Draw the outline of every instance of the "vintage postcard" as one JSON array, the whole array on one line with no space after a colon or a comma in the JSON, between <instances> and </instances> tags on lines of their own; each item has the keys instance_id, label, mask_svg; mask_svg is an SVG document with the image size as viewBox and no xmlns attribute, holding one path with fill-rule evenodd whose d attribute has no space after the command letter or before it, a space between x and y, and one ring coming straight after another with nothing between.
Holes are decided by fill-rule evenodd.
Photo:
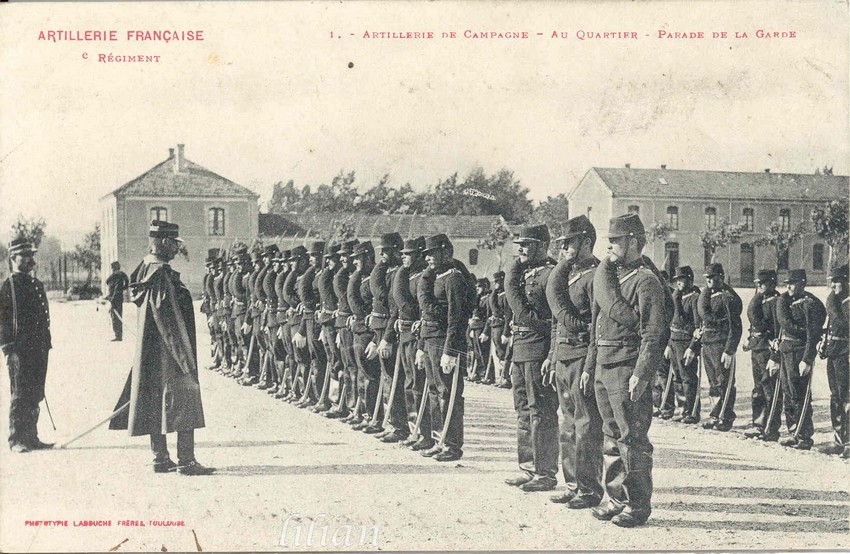
<instances>
[{"instance_id":1,"label":"vintage postcard","mask_svg":"<svg viewBox=\"0 0 850 554\"><path fill-rule=\"evenodd\" d=\"M850 147L847 1L658 2L3 2L0 7L0 341L4 360L0 404L9 448L0 449L0 551L9 552L400 550L777 550L850 548L850 424L847 278Z\"/></svg>"}]
</instances>

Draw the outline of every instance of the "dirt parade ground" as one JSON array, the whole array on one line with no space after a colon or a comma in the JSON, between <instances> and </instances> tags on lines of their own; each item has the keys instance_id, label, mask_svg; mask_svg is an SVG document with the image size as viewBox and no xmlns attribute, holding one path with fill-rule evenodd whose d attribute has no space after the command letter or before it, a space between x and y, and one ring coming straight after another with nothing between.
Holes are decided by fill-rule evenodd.
<instances>
[{"instance_id":1,"label":"dirt parade ground","mask_svg":"<svg viewBox=\"0 0 850 554\"><path fill-rule=\"evenodd\" d=\"M154 474L148 439L101 428L66 449L18 454L0 448L3 490L0 511L0 550L5 551L104 551L287 550L602 549L850 549L850 462L811 451L803 452L745 439L741 433L749 429L751 376L749 354L738 351L737 420L731 433L722 433L655 419L649 435L655 447L653 513L646 526L629 530L595 520L587 510L576 511L548 502L549 493L525 493L502 482L516 472L516 420L510 391L472 383L466 387L466 441L462 460L442 464L396 445L385 444L346 425L297 408L204 368L199 374L207 426L196 433L198 462L218 468L212 477ZM135 306L125 305L125 342L113 342L106 309L93 302L51 302L53 338L46 392L57 430L53 430L43 402L39 426L41 439L62 444L111 414L130 368L135 342ZM816 446L831 441L825 363L816 361L813 386ZM200 365L210 365L209 342L204 317L196 314ZM2 409L8 413L9 388L3 385ZM707 405L707 385L703 379L703 406ZM742 291L745 307L753 291ZM825 299L825 289L814 290Z\"/></svg>"}]
</instances>

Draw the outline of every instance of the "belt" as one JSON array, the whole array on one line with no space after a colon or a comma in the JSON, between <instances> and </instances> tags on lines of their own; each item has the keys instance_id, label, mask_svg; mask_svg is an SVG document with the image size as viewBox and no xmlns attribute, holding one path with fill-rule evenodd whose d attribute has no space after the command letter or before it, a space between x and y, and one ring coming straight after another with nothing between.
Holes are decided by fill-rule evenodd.
<instances>
[{"instance_id":1,"label":"belt","mask_svg":"<svg viewBox=\"0 0 850 554\"><path fill-rule=\"evenodd\" d=\"M721 332L726 330L726 329L718 327L704 327L703 330L706 331Z\"/></svg>"},{"instance_id":2,"label":"belt","mask_svg":"<svg viewBox=\"0 0 850 554\"><path fill-rule=\"evenodd\" d=\"M408 320L400 319L398 320L397 320L401 326L411 326L416 322L413 320Z\"/></svg>"},{"instance_id":3,"label":"belt","mask_svg":"<svg viewBox=\"0 0 850 554\"><path fill-rule=\"evenodd\" d=\"M793 337L783 337L781 342L795 343L799 344L801 343L805 343L806 339L797 338Z\"/></svg>"},{"instance_id":4,"label":"belt","mask_svg":"<svg viewBox=\"0 0 850 554\"><path fill-rule=\"evenodd\" d=\"M671 326L670 329L673 332L678 332L682 333L689 334L689 335L693 333L693 330L689 330L681 328L675 326Z\"/></svg>"},{"instance_id":5,"label":"belt","mask_svg":"<svg viewBox=\"0 0 850 554\"><path fill-rule=\"evenodd\" d=\"M374 312L373 312L369 315L372 317L384 318L388 318L389 316L389 314Z\"/></svg>"},{"instance_id":6,"label":"belt","mask_svg":"<svg viewBox=\"0 0 850 554\"><path fill-rule=\"evenodd\" d=\"M843 337L832 335L828 335L826 340L837 341L843 341L847 343L848 339L847 337Z\"/></svg>"},{"instance_id":7,"label":"belt","mask_svg":"<svg viewBox=\"0 0 850 554\"><path fill-rule=\"evenodd\" d=\"M756 333L751 332L750 335L751 338L756 338L764 336L768 335L767 334L766 332L754 332Z\"/></svg>"},{"instance_id":8,"label":"belt","mask_svg":"<svg viewBox=\"0 0 850 554\"><path fill-rule=\"evenodd\" d=\"M597 339L596 344L603 347L619 347L640 346L640 340L617 340Z\"/></svg>"},{"instance_id":9,"label":"belt","mask_svg":"<svg viewBox=\"0 0 850 554\"><path fill-rule=\"evenodd\" d=\"M245 306L246 304L245 302L237 301L235 303L236 306Z\"/></svg>"},{"instance_id":10,"label":"belt","mask_svg":"<svg viewBox=\"0 0 850 554\"><path fill-rule=\"evenodd\" d=\"M536 332L537 330L531 327L523 326L511 325L511 328L512 332L519 333Z\"/></svg>"},{"instance_id":11,"label":"belt","mask_svg":"<svg viewBox=\"0 0 850 554\"><path fill-rule=\"evenodd\" d=\"M338 317L348 317L352 315L350 312L339 312L338 315Z\"/></svg>"},{"instance_id":12,"label":"belt","mask_svg":"<svg viewBox=\"0 0 850 554\"><path fill-rule=\"evenodd\" d=\"M442 327L444 324L438 321L424 320L423 319L423 324L424 326L433 327Z\"/></svg>"},{"instance_id":13,"label":"belt","mask_svg":"<svg viewBox=\"0 0 850 554\"><path fill-rule=\"evenodd\" d=\"M559 337L558 338L559 343L565 343L571 346L589 346L589 336L585 334L583 339L581 335L577 336Z\"/></svg>"},{"instance_id":14,"label":"belt","mask_svg":"<svg viewBox=\"0 0 850 554\"><path fill-rule=\"evenodd\" d=\"M504 323L504 318L497 317L491 316L489 320L492 326L496 326L505 324Z\"/></svg>"}]
</instances>

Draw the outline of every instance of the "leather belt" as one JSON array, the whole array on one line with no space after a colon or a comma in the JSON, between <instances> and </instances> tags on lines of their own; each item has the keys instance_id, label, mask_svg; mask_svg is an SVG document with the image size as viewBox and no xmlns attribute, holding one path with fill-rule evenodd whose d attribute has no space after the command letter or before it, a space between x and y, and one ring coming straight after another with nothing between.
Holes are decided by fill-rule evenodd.
<instances>
[{"instance_id":1,"label":"leather belt","mask_svg":"<svg viewBox=\"0 0 850 554\"><path fill-rule=\"evenodd\" d=\"M628 340L617 340L597 339L596 344L602 347L623 347L640 346L640 340L635 340L630 341Z\"/></svg>"},{"instance_id":2,"label":"leather belt","mask_svg":"<svg viewBox=\"0 0 850 554\"><path fill-rule=\"evenodd\" d=\"M491 316L492 317L488 318L491 324L491 326L495 326L504 325L504 318L497 317Z\"/></svg>"},{"instance_id":3,"label":"leather belt","mask_svg":"<svg viewBox=\"0 0 850 554\"><path fill-rule=\"evenodd\" d=\"M436 321L426 320L422 320L424 326L432 327L436 327L438 328L443 326L444 324L440 322Z\"/></svg>"},{"instance_id":4,"label":"leather belt","mask_svg":"<svg viewBox=\"0 0 850 554\"><path fill-rule=\"evenodd\" d=\"M372 317L383 318L388 318L389 316L389 314L383 313L373 312L369 315Z\"/></svg>"},{"instance_id":5,"label":"leather belt","mask_svg":"<svg viewBox=\"0 0 850 554\"><path fill-rule=\"evenodd\" d=\"M413 320L408 320L400 319L396 321L398 321L400 325L405 326L411 326L416 322Z\"/></svg>"},{"instance_id":6,"label":"leather belt","mask_svg":"<svg viewBox=\"0 0 850 554\"><path fill-rule=\"evenodd\" d=\"M558 342L561 344L566 344L572 346L589 346L589 336L585 335L583 339L582 336L578 336L558 337Z\"/></svg>"},{"instance_id":7,"label":"leather belt","mask_svg":"<svg viewBox=\"0 0 850 554\"><path fill-rule=\"evenodd\" d=\"M338 312L338 317L348 317L352 315L350 312Z\"/></svg>"},{"instance_id":8,"label":"leather belt","mask_svg":"<svg viewBox=\"0 0 850 554\"><path fill-rule=\"evenodd\" d=\"M843 341L847 343L848 339L847 337L843 337L832 335L828 335L826 340L837 341Z\"/></svg>"},{"instance_id":9,"label":"leather belt","mask_svg":"<svg viewBox=\"0 0 850 554\"><path fill-rule=\"evenodd\" d=\"M671 326L670 329L673 332L678 332L688 334L693 334L693 330L689 330L681 328L675 326Z\"/></svg>"}]
</instances>

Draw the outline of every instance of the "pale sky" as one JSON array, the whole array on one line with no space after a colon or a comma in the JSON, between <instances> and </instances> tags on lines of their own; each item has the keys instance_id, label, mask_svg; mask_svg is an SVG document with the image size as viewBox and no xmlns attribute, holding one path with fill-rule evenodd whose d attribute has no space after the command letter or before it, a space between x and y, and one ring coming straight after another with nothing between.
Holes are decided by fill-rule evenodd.
<instances>
[{"instance_id":1,"label":"pale sky","mask_svg":"<svg viewBox=\"0 0 850 554\"><path fill-rule=\"evenodd\" d=\"M168 148L184 142L187 158L256 191L266 201L274 182L294 179L297 185L326 183L341 170L356 170L360 186L372 185L386 172L394 185L430 186L457 170L462 176L479 164L490 174L503 167L511 168L535 200L567 191L593 166L655 167L666 163L668 168L809 173L827 163L839 174L848 175L848 16L846 2L770 2L538 3L245 3L9 4L0 9L0 230L3 240L18 213L44 216L49 234L62 237L69 247L98 220L98 199L166 158ZM126 41L127 29L204 30L204 42L139 43ZM46 42L37 40L40 30L118 30L119 42ZM657 30L746 32L749 39L657 39ZM360 38L365 31L433 31L438 38L426 41ZM161 63L97 63L97 53L161 55ZM529 32L529 40L463 38L464 30ZM576 39L578 32L637 31L638 39ZM755 39L756 29L797 32L794 39ZM568 39L549 39L553 31L570 33ZM439 39L443 32L455 31L459 38Z\"/></svg>"}]
</instances>

